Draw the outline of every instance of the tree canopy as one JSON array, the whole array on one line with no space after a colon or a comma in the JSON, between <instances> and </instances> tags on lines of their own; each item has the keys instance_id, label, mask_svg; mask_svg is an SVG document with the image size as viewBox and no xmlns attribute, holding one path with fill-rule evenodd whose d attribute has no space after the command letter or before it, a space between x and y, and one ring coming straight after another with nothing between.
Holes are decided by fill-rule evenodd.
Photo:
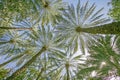
<instances>
[{"instance_id":1,"label":"tree canopy","mask_svg":"<svg viewBox=\"0 0 120 80\"><path fill-rule=\"evenodd\" d=\"M17 0L19 1L13 0L0 0L0 57L3 57L4 60L0 63L0 79L3 80L84 80L82 79L91 80L101 80L107 77L114 76L120 76L120 37L119 38L120 32L120 22L110 22L109 18L103 17L102 13L103 8L97 10L95 4L90 4L89 1L85 2L84 4L79 0L76 5L71 4L71 5L67 3L62 0Z\"/></svg>"},{"instance_id":2,"label":"tree canopy","mask_svg":"<svg viewBox=\"0 0 120 80\"><path fill-rule=\"evenodd\" d=\"M120 10L120 3L119 5L120 1L120 0L112 0L111 2L112 8L110 10L109 15L115 20L120 21L120 12L119 14Z\"/></svg>"}]
</instances>

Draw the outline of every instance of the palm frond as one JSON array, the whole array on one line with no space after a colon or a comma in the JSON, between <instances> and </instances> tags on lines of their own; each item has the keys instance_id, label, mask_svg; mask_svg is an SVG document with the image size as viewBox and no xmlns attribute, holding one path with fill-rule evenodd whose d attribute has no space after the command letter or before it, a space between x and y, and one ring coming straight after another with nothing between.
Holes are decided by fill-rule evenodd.
<instances>
[{"instance_id":1,"label":"palm frond","mask_svg":"<svg viewBox=\"0 0 120 80\"><path fill-rule=\"evenodd\" d=\"M74 45L77 50L76 45L77 47L76 43L80 45L80 49L83 53L84 55L85 53L85 49L87 45L87 41L89 40L93 40L92 39L93 36L89 34L83 32L82 29L90 27L93 27L101 24L106 23L107 20L105 18L101 17L103 16L99 13L103 10L101 9L97 11L95 11L96 9L94 8L96 8L95 4L89 6L89 2L87 2L83 5L80 4L80 0L78 0L79 2L78 1L77 7L73 6L74 5L68 6L68 10L64 11L64 15L63 16L64 18L61 23L58 24L56 28L56 33L57 31L60 36L61 34L61 38L64 39L65 39L66 43L72 45L73 47ZM85 37L87 36L92 36L89 38Z\"/></svg>"},{"instance_id":2,"label":"palm frond","mask_svg":"<svg viewBox=\"0 0 120 80\"><path fill-rule=\"evenodd\" d=\"M75 52L71 50L74 50L70 48L67 49L64 51L60 52L56 52L56 54L52 57L54 62L56 61L57 62L56 69L53 73L57 74L57 77L55 74L56 78L57 79L61 79L59 80L64 79L69 79L67 80L72 79L76 76L75 75L77 72L78 66L79 68L84 66L81 65L85 63L83 63L85 60L81 58L82 56L77 54L76 52L76 54L72 52Z\"/></svg>"},{"instance_id":3,"label":"palm frond","mask_svg":"<svg viewBox=\"0 0 120 80\"><path fill-rule=\"evenodd\" d=\"M116 70L117 68L117 73L115 73L119 75L119 69L120 71L119 66L119 60L118 56L120 56L118 53L117 54L113 47L112 43L115 41L116 41L117 38L112 38L112 36L106 36L104 37L100 37L102 38L97 40L99 41L95 42L95 45L92 45L89 49L91 50L89 50L91 55L89 56L88 60L89 66L90 64L97 67L98 67L99 71L98 69L98 75L102 75L106 76L110 70L112 69ZM104 65L103 63L104 61ZM105 73L106 75L104 75Z\"/></svg>"}]
</instances>

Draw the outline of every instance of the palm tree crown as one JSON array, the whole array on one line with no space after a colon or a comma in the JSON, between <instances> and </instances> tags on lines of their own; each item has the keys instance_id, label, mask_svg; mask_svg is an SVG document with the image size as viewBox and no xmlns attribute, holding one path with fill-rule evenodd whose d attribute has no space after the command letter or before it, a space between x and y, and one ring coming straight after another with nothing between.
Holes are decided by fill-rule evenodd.
<instances>
[{"instance_id":1,"label":"palm tree crown","mask_svg":"<svg viewBox=\"0 0 120 80\"><path fill-rule=\"evenodd\" d=\"M81 7L80 0L77 1L79 1L77 5L77 6L74 7L73 5L69 6L68 5L68 10L64 11L63 17L64 17L63 21L59 24L57 25L57 29L56 31L60 34L63 39L64 37L66 41L68 45L69 44L73 46L75 46L75 48L78 48L78 44L79 45L81 50L82 50L83 53L85 53L85 50L84 50L87 45L87 41L91 39L92 36L90 37L89 38L90 34L84 33L83 29L85 28L97 26L101 24L106 23L107 19L101 17L104 15L99 13L101 12L103 8L97 11L95 11L96 6L94 5L96 4L93 4L89 6L89 2L87 2L83 5Z\"/></svg>"},{"instance_id":2,"label":"palm tree crown","mask_svg":"<svg viewBox=\"0 0 120 80\"><path fill-rule=\"evenodd\" d=\"M54 65L53 68L53 69L56 68L55 71L54 75L52 76L55 77L55 79L62 80L71 80L77 78L75 76L79 69L80 68L84 67L83 66L82 64L84 64L85 60L82 55L79 54L73 51L75 50L73 49L69 47L70 48L68 48L65 50L59 52L55 52L57 53L53 56L52 57L55 63L56 62L57 62L55 67Z\"/></svg>"}]
</instances>

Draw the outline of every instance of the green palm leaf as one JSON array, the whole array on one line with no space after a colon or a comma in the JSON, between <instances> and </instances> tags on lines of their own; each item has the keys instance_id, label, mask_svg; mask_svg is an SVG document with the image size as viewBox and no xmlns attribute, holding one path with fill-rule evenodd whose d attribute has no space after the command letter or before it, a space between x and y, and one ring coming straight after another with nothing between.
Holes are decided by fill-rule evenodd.
<instances>
[{"instance_id":1,"label":"green palm leaf","mask_svg":"<svg viewBox=\"0 0 120 80\"><path fill-rule=\"evenodd\" d=\"M92 27L103 24L104 22L105 24L107 20L104 18L101 17L103 16L99 13L103 10L101 9L97 11L95 11L96 6L95 5L95 4L89 6L89 2L87 2L83 5L80 4L80 0L78 0L78 2L77 7L73 6L74 5L68 6L68 10L64 11L64 17L63 15L64 19L63 18L62 22L59 23L56 28L56 32L58 32L58 33L61 37L61 38L65 39L66 43L72 45L73 47L74 45L77 50L76 45L78 48L77 44L79 44L80 48L80 49L83 53L84 55L85 53L85 47L86 47L88 43L87 42L88 40L92 40L92 38L93 40L92 35L85 33L84 33L83 29L85 28ZM87 36L92 36L88 38L87 37Z\"/></svg>"},{"instance_id":2,"label":"green palm leaf","mask_svg":"<svg viewBox=\"0 0 120 80\"><path fill-rule=\"evenodd\" d=\"M116 52L112 45L116 46L115 45L115 44L118 45L113 41L117 41L118 38L116 38L110 39L113 37L109 36L104 36L106 37L103 37L96 42L95 43L94 45L90 46L90 49L89 50L91 55L89 56L87 64L88 63L90 65L92 65L98 68L96 71L98 72L98 76L100 76L104 77L108 75L109 71L113 70L117 70L117 73L115 74L119 75L119 69L120 71L119 66L119 57L120 55L117 53Z\"/></svg>"},{"instance_id":3,"label":"green palm leaf","mask_svg":"<svg viewBox=\"0 0 120 80\"><path fill-rule=\"evenodd\" d=\"M56 77L56 79L62 80L67 79L65 80L70 80L75 78L75 74L76 74L79 66L79 68L84 67L81 65L85 63L81 63L85 61L85 60L81 58L82 56L76 53L75 54L72 48L68 48L67 50L60 52L56 52L56 55L55 53L53 57L52 57L55 63L56 60L57 63L55 64L58 64L52 67L55 67L56 66L56 70L52 73L57 74L52 77Z\"/></svg>"},{"instance_id":4,"label":"green palm leaf","mask_svg":"<svg viewBox=\"0 0 120 80\"><path fill-rule=\"evenodd\" d=\"M62 44L56 44L59 39L60 38L56 38L56 35L53 35L52 30L54 30L49 27L51 26L49 26L45 28L43 27L38 27L38 29L36 33L29 33L29 35L33 35L36 39L34 39L34 38L30 36L29 38L31 39L31 44L36 45L36 49L33 50L35 50L34 55L30 55L32 56L26 61L28 62L25 62L25 64L17 70L11 75L6 79L11 79L15 76L16 76L22 72L26 70L26 68L34 62L35 62L37 58L42 56L43 58L43 54L48 54L49 56L50 53L54 53L55 51L59 51L60 46L58 46ZM60 40L59 42L61 43Z\"/></svg>"},{"instance_id":5,"label":"green palm leaf","mask_svg":"<svg viewBox=\"0 0 120 80\"><path fill-rule=\"evenodd\" d=\"M39 1L33 1L33 5L34 3L37 10L37 15L34 15L34 20L35 18L39 20L40 20L40 21L42 25L47 24L49 23L54 24L59 22L60 18L62 15L62 9L64 9L66 5L66 3L65 3L61 0L43 0Z\"/></svg>"}]
</instances>

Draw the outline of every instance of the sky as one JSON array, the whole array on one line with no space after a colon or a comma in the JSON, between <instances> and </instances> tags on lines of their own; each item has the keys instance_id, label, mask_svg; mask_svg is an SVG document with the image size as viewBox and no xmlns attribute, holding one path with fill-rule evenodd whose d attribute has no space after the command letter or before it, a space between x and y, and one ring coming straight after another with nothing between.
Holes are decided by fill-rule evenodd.
<instances>
[{"instance_id":1,"label":"sky","mask_svg":"<svg viewBox=\"0 0 120 80\"><path fill-rule=\"evenodd\" d=\"M108 7L108 2L111 2L111 0L80 0L82 4L83 3L84 3L88 1L89 1L91 5L92 4L95 3L96 7L96 9L100 9L104 7L104 10L102 12L104 13L105 17L108 17L107 14L110 8L110 4ZM69 4L72 4L76 5L78 1L79 0L64 0L62 1L69 2Z\"/></svg>"}]
</instances>

